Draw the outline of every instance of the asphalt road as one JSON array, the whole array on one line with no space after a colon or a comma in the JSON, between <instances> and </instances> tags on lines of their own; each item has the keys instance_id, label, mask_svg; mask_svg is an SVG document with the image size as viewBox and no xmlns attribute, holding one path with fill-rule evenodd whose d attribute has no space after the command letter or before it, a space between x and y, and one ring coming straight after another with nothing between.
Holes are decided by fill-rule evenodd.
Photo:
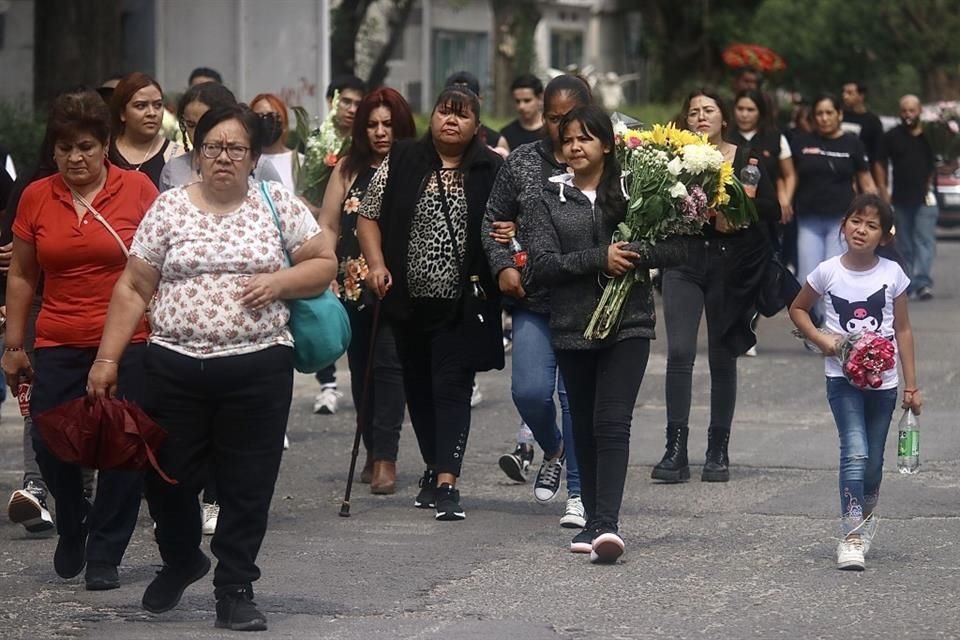
<instances>
[{"instance_id":1,"label":"asphalt road","mask_svg":"<svg viewBox=\"0 0 960 640\"><path fill-rule=\"evenodd\" d=\"M572 533L557 526L564 503L534 504L531 486L509 483L496 466L496 458L511 447L518 420L509 397L509 372L480 375L484 401L475 411L461 487L467 521L437 524L429 513L411 507L422 465L408 424L402 435L398 494L374 498L359 484L349 520L337 516L348 463L355 415L347 394L334 417L310 414L314 384L306 375L298 380L289 432L293 447L286 454L272 507L270 530L258 560L264 575L255 586L258 602L269 618L268 638L566 639L595 638L960 638L960 471L958 371L960 367L960 243L941 241L935 274L937 299L911 305L926 410L921 418L923 471L915 477L899 476L895 467L895 429L891 431L881 503L882 525L863 574L835 570L838 437L826 403L820 358L804 352L785 316L760 323L760 357L741 359L738 405L731 444L732 478L728 485L703 484L697 480L667 487L649 481L650 470L663 452L665 341L656 341L634 415L631 460L621 526L628 552L616 566L596 566L566 550ZM0 520L0 638L122 638L126 639L219 638L230 634L213 628L214 606L210 577L191 587L176 610L158 617L145 613L138 603L159 562L145 508L121 569L122 588L107 592L86 592L80 578L63 581L52 570L53 539L29 539L18 526ZM19 488L20 426L14 402L6 402L0 424L0 492ZM692 463L702 463L708 408L706 360L704 349L695 376L691 442ZM349 390L342 372L341 391Z\"/></svg>"}]
</instances>

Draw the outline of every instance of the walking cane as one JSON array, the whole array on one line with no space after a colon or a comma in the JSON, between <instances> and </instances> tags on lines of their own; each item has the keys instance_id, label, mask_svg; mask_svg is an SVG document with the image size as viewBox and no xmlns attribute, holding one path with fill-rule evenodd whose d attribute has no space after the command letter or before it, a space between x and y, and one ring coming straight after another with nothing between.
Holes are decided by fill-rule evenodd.
<instances>
[{"instance_id":1,"label":"walking cane","mask_svg":"<svg viewBox=\"0 0 960 640\"><path fill-rule=\"evenodd\" d=\"M345 493L339 512L340 517L350 517L350 500L354 475L359 452L359 448L362 435L362 430L367 418L371 371L373 367L376 341L379 328L381 301L377 300L374 308L368 358L363 377L363 389L361 395L360 407L357 409L358 417Z\"/></svg>"}]
</instances>

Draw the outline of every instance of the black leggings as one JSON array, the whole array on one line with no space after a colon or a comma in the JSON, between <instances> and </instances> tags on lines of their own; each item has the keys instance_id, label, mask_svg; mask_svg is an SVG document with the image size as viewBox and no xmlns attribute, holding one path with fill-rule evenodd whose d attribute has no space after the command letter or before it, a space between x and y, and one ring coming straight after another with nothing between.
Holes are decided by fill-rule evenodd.
<instances>
[{"instance_id":1,"label":"black leggings","mask_svg":"<svg viewBox=\"0 0 960 640\"><path fill-rule=\"evenodd\" d=\"M726 248L720 243L701 242L691 246L687 265L666 270L663 279L663 311L668 344L668 354L666 372L666 406L668 427L688 427L691 402L693 369L697 350L697 340L701 316L705 310L708 332L708 355L711 378L710 429L729 430L734 416L737 388L737 357L725 344L720 334L724 312L727 279L730 275L726 265Z\"/></svg>"},{"instance_id":2,"label":"black leggings","mask_svg":"<svg viewBox=\"0 0 960 640\"><path fill-rule=\"evenodd\" d=\"M648 361L650 341L641 337L621 341L608 348L593 350L557 350L556 357L566 386L573 427L575 447L580 474L582 497L589 525L617 527L627 471L632 413Z\"/></svg>"},{"instance_id":3,"label":"black leggings","mask_svg":"<svg viewBox=\"0 0 960 640\"><path fill-rule=\"evenodd\" d=\"M378 324L377 335L373 337L373 308L359 310L348 306L347 310L351 322L352 338L347 352L351 381L351 391L359 422L364 389L364 378L367 367L371 365L364 424L360 426L365 448L372 460L396 461L405 407L402 369L392 328L384 319ZM371 337L376 340L373 355L373 363L369 362Z\"/></svg>"},{"instance_id":4,"label":"black leggings","mask_svg":"<svg viewBox=\"0 0 960 640\"><path fill-rule=\"evenodd\" d=\"M410 324L397 324L393 327L402 368L408 409L424 463L438 473L451 473L459 477L471 422L470 401L475 372L464 365L462 356L464 348L459 334L452 328L426 329Z\"/></svg>"}]
</instances>

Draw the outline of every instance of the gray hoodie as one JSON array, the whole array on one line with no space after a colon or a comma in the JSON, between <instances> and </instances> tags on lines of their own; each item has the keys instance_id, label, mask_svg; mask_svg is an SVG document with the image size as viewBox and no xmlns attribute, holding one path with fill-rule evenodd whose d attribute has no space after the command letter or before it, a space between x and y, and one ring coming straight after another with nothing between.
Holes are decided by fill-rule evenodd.
<instances>
[{"instance_id":1,"label":"gray hoodie","mask_svg":"<svg viewBox=\"0 0 960 640\"><path fill-rule=\"evenodd\" d=\"M541 205L534 210L529 225L532 229L530 276L534 284L548 288L551 335L554 348L561 350L578 350L607 348L619 341L631 338L655 339L655 310L650 282L640 281L635 284L625 303L619 328L602 341L585 340L583 333L599 301L608 279L604 272L607 266L607 253L615 226L624 219L625 207L618 207L619 211L605 211L595 206L573 183L573 176L566 174L551 178L542 195ZM635 262L638 270L682 264L686 256L686 244L678 239L662 240L650 248L633 242L627 247L643 256Z\"/></svg>"},{"instance_id":2,"label":"gray hoodie","mask_svg":"<svg viewBox=\"0 0 960 640\"><path fill-rule=\"evenodd\" d=\"M566 170L554 158L545 141L539 141L519 146L510 154L498 173L487 204L487 209L482 228L483 246L495 280L503 269L515 266L510 248L495 242L489 235L494 221L515 221L518 228L517 239L530 255L530 242L534 234L528 212L540 206L542 194L547 178L561 174ZM529 268L524 268L521 273L526 298L514 301L515 305L543 315L550 311L545 289L530 282Z\"/></svg>"}]
</instances>

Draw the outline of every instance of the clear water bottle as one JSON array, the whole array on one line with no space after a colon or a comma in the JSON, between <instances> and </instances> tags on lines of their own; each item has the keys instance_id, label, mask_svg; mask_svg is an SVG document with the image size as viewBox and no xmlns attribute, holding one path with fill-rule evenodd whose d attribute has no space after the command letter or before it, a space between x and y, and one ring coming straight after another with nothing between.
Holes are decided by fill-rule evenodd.
<instances>
[{"instance_id":1,"label":"clear water bottle","mask_svg":"<svg viewBox=\"0 0 960 640\"><path fill-rule=\"evenodd\" d=\"M919 442L920 436L918 419L910 409L905 409L898 426L898 471L902 474L914 474L919 472Z\"/></svg>"},{"instance_id":2,"label":"clear water bottle","mask_svg":"<svg viewBox=\"0 0 960 640\"><path fill-rule=\"evenodd\" d=\"M757 158L750 158L748 163L741 171L740 176L740 180L747 196L751 198L756 198L757 190L761 176L760 170L758 165L759 161Z\"/></svg>"}]
</instances>

